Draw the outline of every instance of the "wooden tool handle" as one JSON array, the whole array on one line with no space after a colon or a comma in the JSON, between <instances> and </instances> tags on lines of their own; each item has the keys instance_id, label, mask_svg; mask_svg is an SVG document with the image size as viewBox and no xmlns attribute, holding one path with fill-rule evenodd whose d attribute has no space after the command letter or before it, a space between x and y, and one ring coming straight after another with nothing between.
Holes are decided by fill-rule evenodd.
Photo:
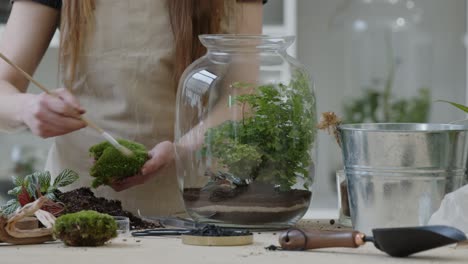
<instances>
[{"instance_id":1,"label":"wooden tool handle","mask_svg":"<svg viewBox=\"0 0 468 264\"><path fill-rule=\"evenodd\" d=\"M364 237L365 235L357 231L323 231L299 229L289 229L289 230L281 234L280 233L279 242L282 248L288 250L302 250L323 248L336 247L344 247L355 248L364 244Z\"/></svg>"}]
</instances>

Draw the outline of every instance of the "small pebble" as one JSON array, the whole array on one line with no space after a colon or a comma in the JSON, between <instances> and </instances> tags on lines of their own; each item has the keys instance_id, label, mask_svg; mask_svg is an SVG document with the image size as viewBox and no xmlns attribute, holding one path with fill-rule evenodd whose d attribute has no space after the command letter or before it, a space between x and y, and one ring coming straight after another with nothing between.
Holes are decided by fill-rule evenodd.
<instances>
[{"instance_id":1,"label":"small pebble","mask_svg":"<svg viewBox=\"0 0 468 264\"><path fill-rule=\"evenodd\" d=\"M331 225L334 225L335 224L335 220L333 219L331 219L330 222Z\"/></svg>"},{"instance_id":2,"label":"small pebble","mask_svg":"<svg viewBox=\"0 0 468 264\"><path fill-rule=\"evenodd\" d=\"M138 243L142 240L136 240L137 244Z\"/></svg>"}]
</instances>

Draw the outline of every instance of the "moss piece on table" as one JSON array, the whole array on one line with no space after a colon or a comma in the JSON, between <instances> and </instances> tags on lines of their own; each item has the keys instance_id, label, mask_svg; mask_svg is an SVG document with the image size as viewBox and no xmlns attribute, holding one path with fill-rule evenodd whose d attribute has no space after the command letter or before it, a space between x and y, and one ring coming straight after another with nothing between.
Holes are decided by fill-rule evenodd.
<instances>
[{"instance_id":1,"label":"moss piece on table","mask_svg":"<svg viewBox=\"0 0 468 264\"><path fill-rule=\"evenodd\" d=\"M94 159L95 163L90 170L90 175L95 178L92 183L92 187L96 188L101 185L109 185L114 180L121 179L138 174L142 167L149 157L146 148L141 144L121 139L119 139L118 142L132 151L134 155L126 156L109 143L106 141L98 144L91 147L89 151L91 155Z\"/></svg>"},{"instance_id":2,"label":"moss piece on table","mask_svg":"<svg viewBox=\"0 0 468 264\"><path fill-rule=\"evenodd\" d=\"M70 214L67 214L57 218L54 228L54 235L63 241L67 246L100 246L111 239L117 236L117 224L112 216L106 214L102 214L95 211L88 210Z\"/></svg>"}]
</instances>

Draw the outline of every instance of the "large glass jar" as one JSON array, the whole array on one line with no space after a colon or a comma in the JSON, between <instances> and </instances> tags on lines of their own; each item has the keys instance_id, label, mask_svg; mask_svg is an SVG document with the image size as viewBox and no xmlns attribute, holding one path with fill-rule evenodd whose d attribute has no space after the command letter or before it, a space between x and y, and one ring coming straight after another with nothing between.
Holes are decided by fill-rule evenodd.
<instances>
[{"instance_id":1,"label":"large glass jar","mask_svg":"<svg viewBox=\"0 0 468 264\"><path fill-rule=\"evenodd\" d=\"M308 209L311 198L310 184L314 174L314 164L316 133L316 102L310 78L301 64L287 54L286 49L294 42L294 37L276 37L248 35L201 35L200 39L208 53L188 67L182 76L178 87L175 135L177 172L186 210L195 221L205 223L215 223L219 225L255 228L282 228L292 225L302 217Z\"/></svg>"}]
</instances>

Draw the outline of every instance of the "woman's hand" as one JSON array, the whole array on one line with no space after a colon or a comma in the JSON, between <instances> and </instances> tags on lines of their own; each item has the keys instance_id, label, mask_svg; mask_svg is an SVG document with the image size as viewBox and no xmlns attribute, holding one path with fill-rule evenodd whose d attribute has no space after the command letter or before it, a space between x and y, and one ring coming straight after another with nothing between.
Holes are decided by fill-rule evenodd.
<instances>
[{"instance_id":1,"label":"woman's hand","mask_svg":"<svg viewBox=\"0 0 468 264\"><path fill-rule=\"evenodd\" d=\"M153 177L157 177L158 173L165 167L173 162L175 153L174 152L174 146L172 142L168 141L164 141L156 145L149 153L150 158L143 166L141 170L140 174L133 176L114 182L111 186L115 191L119 192L127 189L137 185L143 184L149 180Z\"/></svg>"},{"instance_id":2,"label":"woman's hand","mask_svg":"<svg viewBox=\"0 0 468 264\"><path fill-rule=\"evenodd\" d=\"M53 137L69 133L82 128L86 127L86 123L81 119L81 115L85 113L85 111L80 105L77 99L67 90L62 88L53 92L58 96L54 96L44 93L37 95L31 95L23 109L22 116L22 121L29 127L33 134L37 135L43 138Z\"/></svg>"}]
</instances>

